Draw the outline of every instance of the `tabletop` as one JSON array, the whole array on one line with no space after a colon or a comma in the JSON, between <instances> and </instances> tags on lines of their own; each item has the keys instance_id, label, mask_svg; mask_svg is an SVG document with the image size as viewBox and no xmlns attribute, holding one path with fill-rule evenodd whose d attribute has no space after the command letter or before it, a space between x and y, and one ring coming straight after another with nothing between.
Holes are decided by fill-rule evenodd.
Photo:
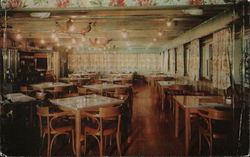
<instances>
[{"instance_id":1,"label":"tabletop","mask_svg":"<svg viewBox=\"0 0 250 157\"><path fill-rule=\"evenodd\" d=\"M98 80L101 80L99 81L113 82L119 81L130 80L126 78L102 78Z\"/></svg>"},{"instance_id":2,"label":"tabletop","mask_svg":"<svg viewBox=\"0 0 250 157\"><path fill-rule=\"evenodd\" d=\"M84 80L90 80L90 78L86 78L76 77L62 77L64 78L59 78L59 80L64 81L71 81Z\"/></svg>"},{"instance_id":3,"label":"tabletop","mask_svg":"<svg viewBox=\"0 0 250 157\"><path fill-rule=\"evenodd\" d=\"M104 84L100 84L88 85L82 86L85 88L97 90L114 89L117 88L128 88L129 86L128 85L124 85L112 84L102 83Z\"/></svg>"},{"instance_id":4,"label":"tabletop","mask_svg":"<svg viewBox=\"0 0 250 157\"><path fill-rule=\"evenodd\" d=\"M74 110L79 110L88 108L103 107L109 105L113 105L120 104L124 103L124 101L119 99L112 98L99 95L98 95L92 94L94 95L89 95L73 97L65 98L50 100L52 104L58 105Z\"/></svg>"},{"instance_id":5,"label":"tabletop","mask_svg":"<svg viewBox=\"0 0 250 157\"><path fill-rule=\"evenodd\" d=\"M71 84L60 82L42 82L44 83L34 84L29 85L36 88L51 88L60 87L73 86Z\"/></svg>"},{"instance_id":6,"label":"tabletop","mask_svg":"<svg viewBox=\"0 0 250 157\"><path fill-rule=\"evenodd\" d=\"M36 99L27 95L26 95L22 93L9 93L11 94L7 94L6 97L7 99L12 100L10 101L15 103L18 102L26 102L35 101Z\"/></svg>"},{"instance_id":7,"label":"tabletop","mask_svg":"<svg viewBox=\"0 0 250 157\"><path fill-rule=\"evenodd\" d=\"M174 99L181 105L185 108L192 108L209 107L231 107L231 104L224 103L223 98L225 97L221 96L174 96ZM201 101L204 100L206 101Z\"/></svg>"},{"instance_id":8,"label":"tabletop","mask_svg":"<svg viewBox=\"0 0 250 157\"><path fill-rule=\"evenodd\" d=\"M160 86L164 86L175 85L176 83L176 81L175 80L172 80L168 81L157 81Z\"/></svg>"}]
</instances>

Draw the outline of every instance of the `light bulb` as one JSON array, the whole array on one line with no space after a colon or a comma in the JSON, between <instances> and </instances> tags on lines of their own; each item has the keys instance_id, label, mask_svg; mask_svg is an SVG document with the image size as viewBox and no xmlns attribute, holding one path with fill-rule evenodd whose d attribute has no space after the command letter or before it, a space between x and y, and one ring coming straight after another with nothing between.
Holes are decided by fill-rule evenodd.
<instances>
[{"instance_id":1,"label":"light bulb","mask_svg":"<svg viewBox=\"0 0 250 157\"><path fill-rule=\"evenodd\" d=\"M22 40L22 36L19 32L16 36L16 39L20 40L21 38Z\"/></svg>"}]
</instances>

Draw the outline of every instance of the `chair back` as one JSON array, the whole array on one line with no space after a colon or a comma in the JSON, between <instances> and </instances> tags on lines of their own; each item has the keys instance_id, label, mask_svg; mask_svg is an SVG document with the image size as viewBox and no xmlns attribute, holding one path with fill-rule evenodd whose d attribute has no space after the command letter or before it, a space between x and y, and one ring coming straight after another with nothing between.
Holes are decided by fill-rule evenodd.
<instances>
[{"instance_id":1,"label":"chair back","mask_svg":"<svg viewBox=\"0 0 250 157\"><path fill-rule=\"evenodd\" d=\"M81 95L86 95L87 93L87 89L82 87L77 87L78 94Z\"/></svg>"},{"instance_id":2,"label":"chair back","mask_svg":"<svg viewBox=\"0 0 250 157\"><path fill-rule=\"evenodd\" d=\"M41 100L45 100L46 98L46 93L40 92L36 92L36 99Z\"/></svg>"},{"instance_id":3,"label":"chair back","mask_svg":"<svg viewBox=\"0 0 250 157\"><path fill-rule=\"evenodd\" d=\"M20 86L20 91L24 93L26 93L28 91L28 87L26 86Z\"/></svg>"},{"instance_id":4,"label":"chair back","mask_svg":"<svg viewBox=\"0 0 250 157\"><path fill-rule=\"evenodd\" d=\"M40 136L42 136L43 130L43 129L47 128L49 133L49 129L48 125L50 120L49 115L49 107L45 107L37 106L36 109L37 109L37 113L39 120Z\"/></svg>"},{"instance_id":5,"label":"chair back","mask_svg":"<svg viewBox=\"0 0 250 157\"><path fill-rule=\"evenodd\" d=\"M115 94L119 94L117 95L122 94L127 94L127 89L125 88L116 88L115 90Z\"/></svg>"},{"instance_id":6,"label":"chair back","mask_svg":"<svg viewBox=\"0 0 250 157\"><path fill-rule=\"evenodd\" d=\"M58 86L60 87L55 87L54 90L56 92L63 92L64 91L64 87L62 87Z\"/></svg>"},{"instance_id":7,"label":"chair back","mask_svg":"<svg viewBox=\"0 0 250 157\"><path fill-rule=\"evenodd\" d=\"M230 110L221 110L213 108L204 108L206 109L198 110L198 113L201 117L213 120L222 120L227 121L231 120L232 116L232 114Z\"/></svg>"}]
</instances>

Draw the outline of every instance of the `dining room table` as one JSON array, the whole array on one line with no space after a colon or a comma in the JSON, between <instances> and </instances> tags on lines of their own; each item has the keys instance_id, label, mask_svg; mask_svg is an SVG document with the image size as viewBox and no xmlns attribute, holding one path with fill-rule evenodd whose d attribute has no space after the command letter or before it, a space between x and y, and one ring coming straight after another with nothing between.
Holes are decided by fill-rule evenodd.
<instances>
[{"instance_id":1,"label":"dining room table","mask_svg":"<svg viewBox=\"0 0 250 157\"><path fill-rule=\"evenodd\" d=\"M165 74L145 74L144 76L147 82L149 83L147 84L153 87L157 86L156 85L155 81L160 79L164 79L169 77L169 75Z\"/></svg>"},{"instance_id":2,"label":"dining room table","mask_svg":"<svg viewBox=\"0 0 250 157\"><path fill-rule=\"evenodd\" d=\"M8 93L10 94L6 94L6 98L12 102L15 103L20 103L18 102L22 103L29 102L37 100L36 99L30 96L26 95L22 93Z\"/></svg>"},{"instance_id":3,"label":"dining room table","mask_svg":"<svg viewBox=\"0 0 250 157\"><path fill-rule=\"evenodd\" d=\"M161 106L162 110L164 110L164 106L166 97L165 90L169 90L168 89L177 85L177 86L181 85L188 86L188 83L184 82L180 82L175 80L168 80L164 81L157 81L157 88L160 98Z\"/></svg>"},{"instance_id":4,"label":"dining room table","mask_svg":"<svg viewBox=\"0 0 250 157\"><path fill-rule=\"evenodd\" d=\"M125 81L131 80L127 78L99 78L101 79L97 79L103 82L114 83Z\"/></svg>"},{"instance_id":5,"label":"dining room table","mask_svg":"<svg viewBox=\"0 0 250 157\"><path fill-rule=\"evenodd\" d=\"M232 107L232 104L228 103L225 102L223 96L181 96L177 95L179 96L173 96L175 104L175 137L179 137L180 114L180 110L181 108L184 112L185 136L185 155L189 155L189 151L191 136L191 125L190 118L191 114L197 113L198 110L202 108L228 108Z\"/></svg>"},{"instance_id":6,"label":"dining room table","mask_svg":"<svg viewBox=\"0 0 250 157\"><path fill-rule=\"evenodd\" d=\"M22 93L10 93L5 95L6 99L10 101L12 103L16 105L16 112L19 112L20 108L24 107L28 107L29 113L28 113L28 118L30 120L25 122L27 123L31 123L29 124L34 125L33 120L33 115L34 107L37 101L35 98ZM23 116L27 116L27 115L24 115L20 114Z\"/></svg>"},{"instance_id":7,"label":"dining room table","mask_svg":"<svg viewBox=\"0 0 250 157\"><path fill-rule=\"evenodd\" d=\"M124 103L124 101L119 99L107 97L99 95L94 94L92 95L78 96L74 97L62 98L58 99L50 100L52 104L56 105L62 108L67 111L71 111L75 116L75 139L76 153L76 157L82 156L81 155L80 145L81 139L80 141L81 133L81 111L94 108L106 107L112 105L119 105Z\"/></svg>"},{"instance_id":8,"label":"dining room table","mask_svg":"<svg viewBox=\"0 0 250 157\"><path fill-rule=\"evenodd\" d=\"M47 89L58 87L67 87L72 86L72 84L60 82L41 82L43 83L33 84L30 85L32 88L40 90L42 92L43 92Z\"/></svg>"},{"instance_id":9,"label":"dining room table","mask_svg":"<svg viewBox=\"0 0 250 157\"><path fill-rule=\"evenodd\" d=\"M112 90L119 88L129 88L129 85L125 85L115 84L101 83L103 84L86 85L83 86L83 87L95 92L97 92L103 95L104 93L104 92Z\"/></svg>"}]
</instances>

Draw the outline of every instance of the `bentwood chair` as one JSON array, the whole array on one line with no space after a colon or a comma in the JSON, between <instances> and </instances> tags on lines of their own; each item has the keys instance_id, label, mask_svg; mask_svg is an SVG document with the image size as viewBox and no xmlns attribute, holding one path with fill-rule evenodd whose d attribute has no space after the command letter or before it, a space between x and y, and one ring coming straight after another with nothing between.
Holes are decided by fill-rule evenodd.
<instances>
[{"instance_id":1,"label":"bentwood chair","mask_svg":"<svg viewBox=\"0 0 250 157\"><path fill-rule=\"evenodd\" d=\"M74 153L74 129L72 121L70 118L71 115L70 112L54 112L49 110L51 109L47 106L41 107L43 106L37 106L37 113L39 120L40 136L42 139L42 147L43 145L45 136L47 135L47 156L51 156L53 144L57 136L64 134L69 135L72 137L72 148Z\"/></svg>"},{"instance_id":2,"label":"bentwood chair","mask_svg":"<svg viewBox=\"0 0 250 157\"><path fill-rule=\"evenodd\" d=\"M79 95L85 95L92 94L94 93L90 91L86 88L82 87L77 87L77 91Z\"/></svg>"},{"instance_id":3,"label":"bentwood chair","mask_svg":"<svg viewBox=\"0 0 250 157\"><path fill-rule=\"evenodd\" d=\"M87 140L86 136L90 135L96 139L98 143L100 156L103 156L104 154L106 142L106 138L109 137L111 142L112 136L115 135L116 137L116 141L119 155L121 155L121 148L120 144L121 140L121 135L120 131L121 123L121 115L120 106L109 106L111 107L106 107L100 108L96 111L86 111L81 114L86 117L84 132L85 140L85 148L84 152L86 155Z\"/></svg>"},{"instance_id":4,"label":"bentwood chair","mask_svg":"<svg viewBox=\"0 0 250 157\"><path fill-rule=\"evenodd\" d=\"M230 132L231 134L230 128L232 128L231 122L230 122L232 119L232 114L230 110L223 110L212 108L206 108L198 110L198 114L199 114L201 120L199 126L199 153L201 153L201 148L202 138L203 136L208 145L209 149L209 154L212 155L213 153L213 149L215 140L218 139L222 139L226 140L226 139L230 138ZM226 143L228 144L227 140Z\"/></svg>"},{"instance_id":5,"label":"bentwood chair","mask_svg":"<svg viewBox=\"0 0 250 157\"><path fill-rule=\"evenodd\" d=\"M64 92L64 87L56 87L53 89L48 89L45 91L51 94L52 94L53 98L57 98L61 96L62 96L62 95Z\"/></svg>"},{"instance_id":6,"label":"bentwood chair","mask_svg":"<svg viewBox=\"0 0 250 157\"><path fill-rule=\"evenodd\" d=\"M29 89L28 86L20 86L20 92L24 93L24 94L28 95L32 94L33 91L34 93L34 90Z\"/></svg>"}]
</instances>

